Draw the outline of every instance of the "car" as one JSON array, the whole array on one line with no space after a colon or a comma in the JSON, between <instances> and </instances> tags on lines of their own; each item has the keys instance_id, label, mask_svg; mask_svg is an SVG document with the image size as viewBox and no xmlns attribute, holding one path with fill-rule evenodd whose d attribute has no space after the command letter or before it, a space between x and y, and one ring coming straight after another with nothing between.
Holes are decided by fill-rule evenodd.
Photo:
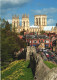
<instances>
[{"instance_id":1,"label":"car","mask_svg":"<svg viewBox=\"0 0 57 80\"><path fill-rule=\"evenodd\" d=\"M47 51L47 49L43 49L43 52Z\"/></svg>"},{"instance_id":2,"label":"car","mask_svg":"<svg viewBox=\"0 0 57 80\"><path fill-rule=\"evenodd\" d=\"M50 50L52 51L52 47Z\"/></svg>"},{"instance_id":3,"label":"car","mask_svg":"<svg viewBox=\"0 0 57 80\"><path fill-rule=\"evenodd\" d=\"M46 57L49 57L49 55L50 54L46 53Z\"/></svg>"},{"instance_id":4,"label":"car","mask_svg":"<svg viewBox=\"0 0 57 80\"><path fill-rule=\"evenodd\" d=\"M51 57L55 57L54 56L52 53Z\"/></svg>"}]
</instances>

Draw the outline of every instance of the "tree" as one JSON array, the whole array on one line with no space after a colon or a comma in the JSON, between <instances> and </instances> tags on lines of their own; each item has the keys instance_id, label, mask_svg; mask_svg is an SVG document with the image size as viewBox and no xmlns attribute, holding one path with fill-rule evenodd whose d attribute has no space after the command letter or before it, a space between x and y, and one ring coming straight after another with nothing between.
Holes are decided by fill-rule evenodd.
<instances>
[{"instance_id":1,"label":"tree","mask_svg":"<svg viewBox=\"0 0 57 80\"><path fill-rule=\"evenodd\" d=\"M42 34L44 34L46 32L42 30L42 31L39 32Z\"/></svg>"},{"instance_id":2,"label":"tree","mask_svg":"<svg viewBox=\"0 0 57 80\"><path fill-rule=\"evenodd\" d=\"M24 32L27 32L23 29L24 30L20 32L20 35L24 35Z\"/></svg>"},{"instance_id":3,"label":"tree","mask_svg":"<svg viewBox=\"0 0 57 80\"><path fill-rule=\"evenodd\" d=\"M7 20L5 27L3 28L1 28L1 34L2 32L1 37L1 63L2 61L1 65L4 66L7 64L7 61L9 65L9 62L15 60L15 57L14 52L18 52L21 48L25 48L26 46L26 42L22 40L18 37L17 33L13 32L10 31L10 25L8 21Z\"/></svg>"},{"instance_id":4,"label":"tree","mask_svg":"<svg viewBox=\"0 0 57 80\"><path fill-rule=\"evenodd\" d=\"M10 25L8 21L7 21L5 26L6 30L10 30Z\"/></svg>"}]
</instances>

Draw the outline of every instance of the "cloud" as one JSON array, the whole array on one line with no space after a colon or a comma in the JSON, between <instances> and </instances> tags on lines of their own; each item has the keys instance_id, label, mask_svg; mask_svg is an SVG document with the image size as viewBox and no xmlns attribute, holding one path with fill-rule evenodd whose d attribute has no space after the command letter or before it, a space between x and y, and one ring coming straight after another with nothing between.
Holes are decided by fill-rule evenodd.
<instances>
[{"instance_id":1,"label":"cloud","mask_svg":"<svg viewBox=\"0 0 57 80\"><path fill-rule=\"evenodd\" d=\"M18 7L22 6L30 1L31 0L0 0L1 5L1 9L7 9L11 8Z\"/></svg>"},{"instance_id":2,"label":"cloud","mask_svg":"<svg viewBox=\"0 0 57 80\"><path fill-rule=\"evenodd\" d=\"M34 12L36 14L50 14L57 13L57 8L44 8L40 10L32 10L32 12Z\"/></svg>"},{"instance_id":3,"label":"cloud","mask_svg":"<svg viewBox=\"0 0 57 80\"><path fill-rule=\"evenodd\" d=\"M52 19L48 19L47 21L47 25L52 25L56 24L56 20Z\"/></svg>"},{"instance_id":4,"label":"cloud","mask_svg":"<svg viewBox=\"0 0 57 80\"><path fill-rule=\"evenodd\" d=\"M40 15L38 14L43 15L43 14L47 15L47 25L51 26L49 25L55 25L56 24L56 20L55 16L57 13L57 8L42 8L44 9L33 10L31 11L35 14L33 15Z\"/></svg>"}]
</instances>

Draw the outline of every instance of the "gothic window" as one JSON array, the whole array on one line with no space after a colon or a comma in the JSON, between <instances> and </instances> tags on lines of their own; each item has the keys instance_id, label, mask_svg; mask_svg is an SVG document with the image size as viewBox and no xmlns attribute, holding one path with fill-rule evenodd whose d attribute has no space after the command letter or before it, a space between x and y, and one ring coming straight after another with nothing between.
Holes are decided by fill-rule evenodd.
<instances>
[{"instance_id":1,"label":"gothic window","mask_svg":"<svg viewBox=\"0 0 57 80\"><path fill-rule=\"evenodd\" d=\"M36 18L36 25L38 25L38 18Z\"/></svg>"},{"instance_id":2,"label":"gothic window","mask_svg":"<svg viewBox=\"0 0 57 80\"><path fill-rule=\"evenodd\" d=\"M23 25L25 28L25 22L24 20Z\"/></svg>"},{"instance_id":3,"label":"gothic window","mask_svg":"<svg viewBox=\"0 0 57 80\"><path fill-rule=\"evenodd\" d=\"M39 17L39 25L41 25L41 19Z\"/></svg>"},{"instance_id":4,"label":"gothic window","mask_svg":"<svg viewBox=\"0 0 57 80\"><path fill-rule=\"evenodd\" d=\"M45 18L42 19L42 24L45 25Z\"/></svg>"},{"instance_id":5,"label":"gothic window","mask_svg":"<svg viewBox=\"0 0 57 80\"><path fill-rule=\"evenodd\" d=\"M44 19L44 26L45 24L45 17Z\"/></svg>"},{"instance_id":6,"label":"gothic window","mask_svg":"<svg viewBox=\"0 0 57 80\"><path fill-rule=\"evenodd\" d=\"M42 17L42 25L44 25L43 19L44 20Z\"/></svg>"}]
</instances>

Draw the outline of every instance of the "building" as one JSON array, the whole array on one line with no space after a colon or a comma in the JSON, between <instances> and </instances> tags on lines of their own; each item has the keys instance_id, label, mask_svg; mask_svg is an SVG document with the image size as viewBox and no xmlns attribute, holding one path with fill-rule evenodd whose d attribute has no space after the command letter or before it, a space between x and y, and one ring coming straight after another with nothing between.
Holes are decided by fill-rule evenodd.
<instances>
[{"instance_id":1,"label":"building","mask_svg":"<svg viewBox=\"0 0 57 80\"><path fill-rule=\"evenodd\" d=\"M30 26L29 21L29 15L24 14L23 16L22 14L22 25L20 26L19 16L14 15L12 18L12 31L15 31L19 33L19 32L24 30L27 31L32 32L36 32L40 33L41 29L42 31L43 29L47 24L47 16L45 15L35 15L34 18L34 27L32 26Z\"/></svg>"},{"instance_id":2,"label":"building","mask_svg":"<svg viewBox=\"0 0 57 80\"><path fill-rule=\"evenodd\" d=\"M28 29L29 31L29 15L26 15L26 14L22 16L22 28L27 31Z\"/></svg>"},{"instance_id":3,"label":"building","mask_svg":"<svg viewBox=\"0 0 57 80\"><path fill-rule=\"evenodd\" d=\"M34 19L35 17L34 21L35 20L34 24L36 25L34 26L40 26L40 30L43 30L45 25L46 27L47 25L47 16L45 15L35 15Z\"/></svg>"},{"instance_id":4,"label":"building","mask_svg":"<svg viewBox=\"0 0 57 80\"><path fill-rule=\"evenodd\" d=\"M14 15L12 18L12 31L18 32L19 33L24 30L30 32L38 32L39 35L40 33L40 31L45 30L44 28L48 29L46 28L50 29L51 28L50 32L49 30L46 30L46 33L54 33L54 31L57 35L57 23L56 26L51 27L53 26L47 26L47 15L35 15L34 18L34 26L30 26L29 17L29 15L23 14L22 17L22 25L20 27L20 23L19 16Z\"/></svg>"},{"instance_id":5,"label":"building","mask_svg":"<svg viewBox=\"0 0 57 80\"><path fill-rule=\"evenodd\" d=\"M56 26L45 26L44 29L46 33L56 33L57 35L57 23Z\"/></svg>"},{"instance_id":6,"label":"building","mask_svg":"<svg viewBox=\"0 0 57 80\"><path fill-rule=\"evenodd\" d=\"M52 27L51 32L54 33L54 31L57 35L57 26L53 27L55 28Z\"/></svg>"},{"instance_id":7,"label":"building","mask_svg":"<svg viewBox=\"0 0 57 80\"><path fill-rule=\"evenodd\" d=\"M57 39L55 40L54 40L52 44L53 48L53 51L57 53Z\"/></svg>"},{"instance_id":8,"label":"building","mask_svg":"<svg viewBox=\"0 0 57 80\"><path fill-rule=\"evenodd\" d=\"M19 26L19 16L14 15L12 18L12 31L14 31L18 32Z\"/></svg>"},{"instance_id":9,"label":"building","mask_svg":"<svg viewBox=\"0 0 57 80\"><path fill-rule=\"evenodd\" d=\"M52 47L52 42L48 36L42 35L37 35L39 36L33 35L26 35L26 42L31 46L38 46L42 43L46 44L45 45L45 49L46 48Z\"/></svg>"}]
</instances>

